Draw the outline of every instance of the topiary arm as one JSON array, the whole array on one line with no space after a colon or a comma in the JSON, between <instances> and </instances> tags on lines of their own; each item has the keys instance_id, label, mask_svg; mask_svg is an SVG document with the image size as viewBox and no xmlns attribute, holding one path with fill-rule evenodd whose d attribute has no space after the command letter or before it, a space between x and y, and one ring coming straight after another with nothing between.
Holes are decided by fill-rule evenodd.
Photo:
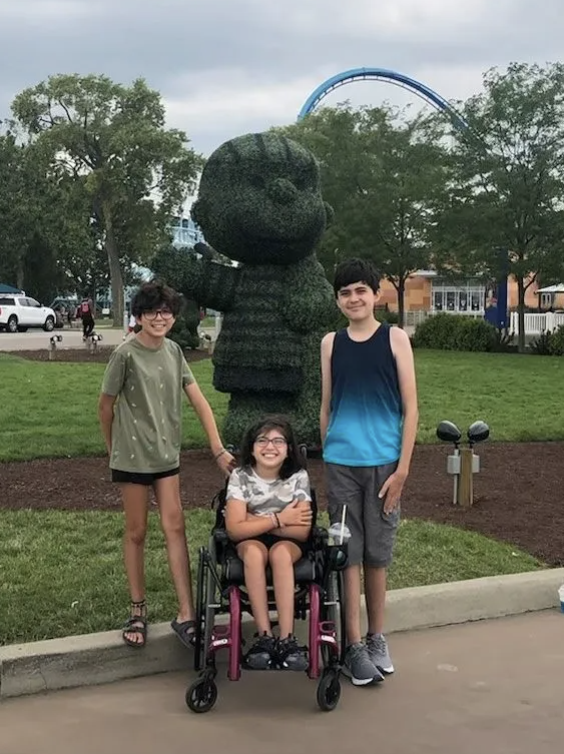
<instances>
[{"instance_id":1,"label":"topiary arm","mask_svg":"<svg viewBox=\"0 0 564 754\"><path fill-rule=\"evenodd\" d=\"M194 250L203 256L199 259L195 254L173 248L169 248L159 253L153 262L152 268L157 276L163 279L186 297L194 300L201 306L207 307L224 312L229 310L234 300L240 272L237 268L231 267L217 262L212 259L212 251L204 244L197 244Z\"/></svg>"},{"instance_id":2,"label":"topiary arm","mask_svg":"<svg viewBox=\"0 0 564 754\"><path fill-rule=\"evenodd\" d=\"M284 299L282 303L282 313L292 330L306 333L314 330L333 327L338 317L338 312L332 287L326 278L322 265L312 256L288 268L288 276Z\"/></svg>"}]
</instances>

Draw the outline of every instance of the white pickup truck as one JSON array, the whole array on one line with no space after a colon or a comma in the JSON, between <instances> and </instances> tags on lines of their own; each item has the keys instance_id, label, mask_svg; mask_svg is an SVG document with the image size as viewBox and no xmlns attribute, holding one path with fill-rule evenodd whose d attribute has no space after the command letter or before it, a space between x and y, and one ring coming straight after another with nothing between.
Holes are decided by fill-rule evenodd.
<instances>
[{"instance_id":1,"label":"white pickup truck","mask_svg":"<svg viewBox=\"0 0 564 754\"><path fill-rule=\"evenodd\" d=\"M5 330L11 333L24 332L31 328L42 328L50 333L55 327L56 317L54 310L43 306L34 299L23 295L14 295L0 294L0 330Z\"/></svg>"}]
</instances>

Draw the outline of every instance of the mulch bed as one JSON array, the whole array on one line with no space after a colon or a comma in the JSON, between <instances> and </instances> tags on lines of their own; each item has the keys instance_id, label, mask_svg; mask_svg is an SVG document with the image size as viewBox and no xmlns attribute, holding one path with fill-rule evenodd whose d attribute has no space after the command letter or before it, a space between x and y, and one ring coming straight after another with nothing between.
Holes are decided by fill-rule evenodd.
<instances>
[{"instance_id":1,"label":"mulch bed","mask_svg":"<svg viewBox=\"0 0 564 754\"><path fill-rule=\"evenodd\" d=\"M475 504L470 510L452 506L452 478L446 474L446 457L451 450L445 446L417 446L411 472L403 497L403 516L451 524L512 543L553 566L564 566L564 505L563 480L564 443L490 443L479 448L482 470L475 478ZM110 483L106 457L105 458L56 459L0 464L0 509L15 509L120 510L118 490ZM181 481L183 502L186 508L206 506L222 484L222 476L206 451L183 452ZM319 460L310 460L309 471L317 490L320 507L326 506L322 464Z\"/></svg>"},{"instance_id":2,"label":"mulch bed","mask_svg":"<svg viewBox=\"0 0 564 754\"><path fill-rule=\"evenodd\" d=\"M56 351L55 358L51 363L107 363L111 354L115 347L109 347L105 346L97 349L97 351L91 353L86 347L80 348L59 349ZM44 362L49 362L49 354L47 349L36 350L8 351L12 355L28 360ZM206 350L187 350L185 353L186 360L191 363L211 358Z\"/></svg>"}]
</instances>

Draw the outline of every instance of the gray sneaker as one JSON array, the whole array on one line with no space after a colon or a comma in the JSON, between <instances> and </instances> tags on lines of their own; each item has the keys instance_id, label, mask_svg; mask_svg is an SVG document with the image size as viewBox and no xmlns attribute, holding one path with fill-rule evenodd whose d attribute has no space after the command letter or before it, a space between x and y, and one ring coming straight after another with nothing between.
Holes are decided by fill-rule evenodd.
<instances>
[{"instance_id":1,"label":"gray sneaker","mask_svg":"<svg viewBox=\"0 0 564 754\"><path fill-rule=\"evenodd\" d=\"M366 644L368 651L368 655L370 660L381 673L388 674L394 673L394 667L389 652L388 644L383 634L368 634L366 638Z\"/></svg>"},{"instance_id":2,"label":"gray sneaker","mask_svg":"<svg viewBox=\"0 0 564 754\"><path fill-rule=\"evenodd\" d=\"M362 686L385 680L382 674L370 659L366 645L362 643L357 643L350 646L347 650L343 669L343 673L350 678L354 686Z\"/></svg>"}]
</instances>

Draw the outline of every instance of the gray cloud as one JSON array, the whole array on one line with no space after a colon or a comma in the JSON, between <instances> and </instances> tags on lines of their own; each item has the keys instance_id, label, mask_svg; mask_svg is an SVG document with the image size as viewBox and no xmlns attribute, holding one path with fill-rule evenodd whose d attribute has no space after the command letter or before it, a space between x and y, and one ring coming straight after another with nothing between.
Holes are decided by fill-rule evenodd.
<instances>
[{"instance_id":1,"label":"gray cloud","mask_svg":"<svg viewBox=\"0 0 564 754\"><path fill-rule=\"evenodd\" d=\"M255 0L161 0L141 3L121 0L0 0L0 60L3 72L0 87L0 117L8 116L11 99L24 87L31 86L57 72L102 73L125 83L140 75L161 91L167 103L170 123L185 129L198 150L206 152L234 134L292 120L310 91L328 76L352 67L379 66L397 69L422 80L448 98L465 97L479 89L482 72L493 65L503 66L514 60L543 62L563 58L564 19L555 0L534 3L529 0L468 0L458 5L450 0L347 0L285 0L284 4ZM407 101L409 97L381 84L361 84L335 92L330 101Z\"/></svg>"}]
</instances>

